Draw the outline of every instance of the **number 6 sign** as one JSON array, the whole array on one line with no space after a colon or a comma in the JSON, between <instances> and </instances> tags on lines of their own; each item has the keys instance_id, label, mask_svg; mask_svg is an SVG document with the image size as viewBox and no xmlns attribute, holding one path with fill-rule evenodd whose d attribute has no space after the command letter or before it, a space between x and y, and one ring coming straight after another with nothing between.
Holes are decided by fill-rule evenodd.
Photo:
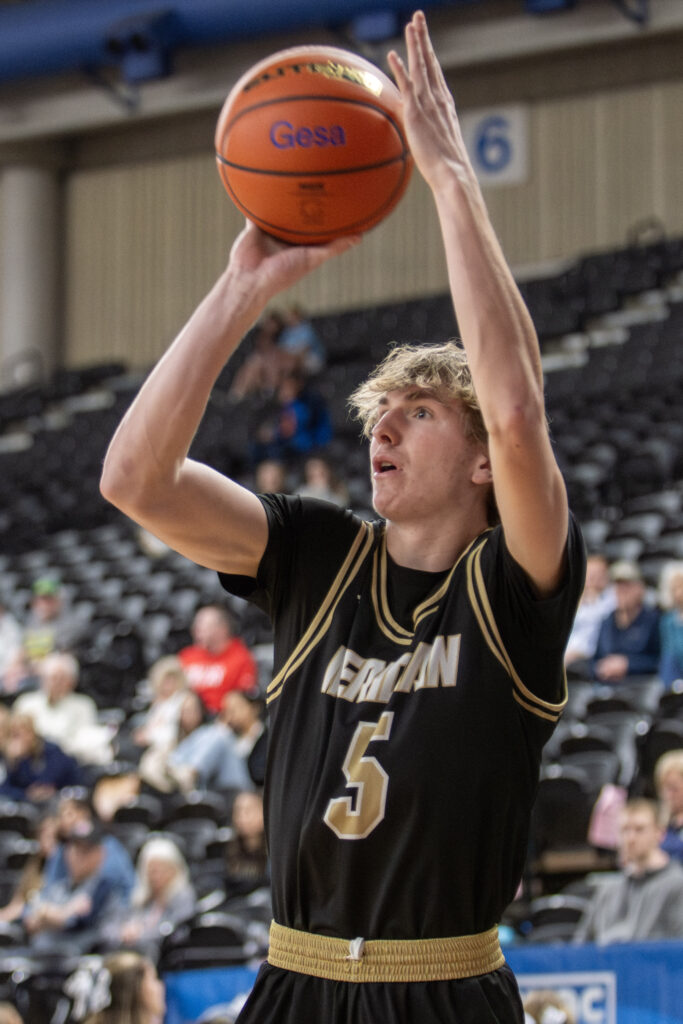
<instances>
[{"instance_id":1,"label":"number 6 sign","mask_svg":"<svg viewBox=\"0 0 683 1024\"><path fill-rule=\"evenodd\" d=\"M463 114L460 120L466 146L475 171L481 184L487 186L517 184L526 181L528 172L528 109L520 105L507 105L501 107L482 109Z\"/></svg>"}]
</instances>

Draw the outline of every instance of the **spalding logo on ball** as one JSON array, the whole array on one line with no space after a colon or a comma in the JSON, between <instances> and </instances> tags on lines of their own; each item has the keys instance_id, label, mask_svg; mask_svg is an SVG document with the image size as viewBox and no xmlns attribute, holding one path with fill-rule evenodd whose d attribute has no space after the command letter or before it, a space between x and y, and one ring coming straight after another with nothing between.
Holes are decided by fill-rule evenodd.
<instances>
[{"instance_id":1,"label":"spalding logo on ball","mask_svg":"<svg viewBox=\"0 0 683 1024\"><path fill-rule=\"evenodd\" d=\"M226 99L217 124L215 136L216 159L223 184L236 206L263 230L279 239L296 244L324 243L340 236L362 233L379 223L395 207L407 188L413 166L403 130L400 94L393 82L377 67L354 53L328 46L303 46L283 50L256 64L237 82Z\"/></svg>"}]
</instances>

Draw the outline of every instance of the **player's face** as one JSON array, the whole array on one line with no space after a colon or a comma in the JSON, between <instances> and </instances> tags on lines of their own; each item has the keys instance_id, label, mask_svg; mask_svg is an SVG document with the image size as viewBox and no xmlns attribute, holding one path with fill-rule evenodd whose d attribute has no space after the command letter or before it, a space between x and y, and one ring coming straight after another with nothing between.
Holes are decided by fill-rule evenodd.
<instances>
[{"instance_id":1,"label":"player's face","mask_svg":"<svg viewBox=\"0 0 683 1024\"><path fill-rule=\"evenodd\" d=\"M465 437L462 408L456 400L442 402L431 392L411 388L387 392L378 402L377 417L372 429L370 451L374 507L381 516L394 522L425 521L433 517L445 517L456 502L461 503L478 491L478 500L486 500L478 484L489 481L488 461L482 448Z\"/></svg>"}]
</instances>

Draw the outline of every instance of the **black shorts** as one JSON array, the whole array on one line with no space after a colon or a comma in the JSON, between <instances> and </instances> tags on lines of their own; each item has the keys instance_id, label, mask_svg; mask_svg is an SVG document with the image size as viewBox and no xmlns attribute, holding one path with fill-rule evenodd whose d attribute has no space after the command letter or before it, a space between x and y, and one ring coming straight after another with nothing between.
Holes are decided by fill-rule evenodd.
<instances>
[{"instance_id":1,"label":"black shorts","mask_svg":"<svg viewBox=\"0 0 683 1024\"><path fill-rule=\"evenodd\" d=\"M490 973L476 977L449 981L372 983L349 983L322 979L281 969L266 963L260 969L253 989L236 1024L524 1024L524 1014L516 981L510 968L506 965Z\"/></svg>"}]
</instances>

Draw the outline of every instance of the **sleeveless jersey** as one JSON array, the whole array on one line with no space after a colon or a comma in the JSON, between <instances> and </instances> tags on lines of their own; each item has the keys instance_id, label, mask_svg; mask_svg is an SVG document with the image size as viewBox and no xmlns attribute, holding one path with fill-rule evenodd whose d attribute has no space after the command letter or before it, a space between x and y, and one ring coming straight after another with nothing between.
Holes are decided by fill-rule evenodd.
<instances>
[{"instance_id":1,"label":"sleeveless jersey","mask_svg":"<svg viewBox=\"0 0 683 1024\"><path fill-rule=\"evenodd\" d=\"M256 581L222 575L223 585L268 611L274 627L275 669L268 691L269 746L265 785L266 830L271 858L274 917L279 923L305 931L345 938L417 939L481 933L496 924L516 892L526 858L530 812L535 796L542 751L567 700L563 653L583 584L584 552L577 523L570 519L567 571L561 590L550 599L536 599L526 576L507 551L500 526L480 534L446 574L416 572L393 564L387 552L383 522L368 523L325 502L297 497L261 495L269 523L269 539Z\"/></svg>"}]
</instances>

